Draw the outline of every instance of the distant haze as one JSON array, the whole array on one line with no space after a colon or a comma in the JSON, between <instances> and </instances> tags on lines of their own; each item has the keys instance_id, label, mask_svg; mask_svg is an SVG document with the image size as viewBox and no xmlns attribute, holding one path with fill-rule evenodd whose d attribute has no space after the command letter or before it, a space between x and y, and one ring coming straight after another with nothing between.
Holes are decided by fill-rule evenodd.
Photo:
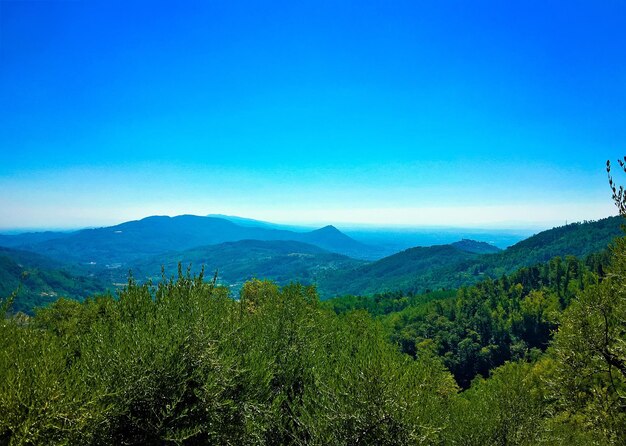
<instances>
[{"instance_id":1,"label":"distant haze","mask_svg":"<svg viewBox=\"0 0 626 446\"><path fill-rule=\"evenodd\" d=\"M391 230L398 233L422 230L433 232L443 232L465 228L471 231L519 230L521 234L529 235L539 230L543 230L568 223L597 220L614 214L612 206L593 206L583 209L569 209L564 206L554 206L537 209L530 207L496 207L488 208L474 207L415 209L361 209L342 211L315 212L304 210L299 212L261 211L253 215L257 219L289 227L315 228L331 224L353 232L374 232L378 230ZM119 209L98 209L92 213L82 209L74 213L66 211L61 214L56 213L54 209L49 209L49 214L43 213L47 208L25 209L17 216L9 216L0 223L0 233L17 233L31 231L62 231L115 225L126 221L137 220L150 215L180 215L189 213L172 213L138 214L139 209L129 210L122 214L130 217L121 218ZM525 218L530 215L545 218L540 220ZM193 215L207 215L201 212Z\"/></svg>"}]
</instances>

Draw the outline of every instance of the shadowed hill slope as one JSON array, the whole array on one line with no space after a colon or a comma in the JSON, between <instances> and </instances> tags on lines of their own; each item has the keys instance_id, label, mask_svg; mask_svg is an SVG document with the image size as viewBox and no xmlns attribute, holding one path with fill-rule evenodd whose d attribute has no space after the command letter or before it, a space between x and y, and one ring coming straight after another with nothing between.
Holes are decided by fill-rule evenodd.
<instances>
[{"instance_id":1,"label":"shadowed hill slope","mask_svg":"<svg viewBox=\"0 0 626 446\"><path fill-rule=\"evenodd\" d=\"M34 253L6 248L0 248L0 297L4 298L19 290L12 307L12 311L31 312L34 307L45 306L60 297L67 297L80 300L97 293L101 293L107 288L104 284L95 278L83 275L56 261Z\"/></svg>"}]
</instances>

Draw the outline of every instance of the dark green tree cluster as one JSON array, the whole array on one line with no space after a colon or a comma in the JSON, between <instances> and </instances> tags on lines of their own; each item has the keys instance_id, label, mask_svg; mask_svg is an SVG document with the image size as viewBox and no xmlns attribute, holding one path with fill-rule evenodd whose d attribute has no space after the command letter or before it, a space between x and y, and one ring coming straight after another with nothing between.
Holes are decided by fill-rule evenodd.
<instances>
[{"instance_id":1,"label":"dark green tree cluster","mask_svg":"<svg viewBox=\"0 0 626 446\"><path fill-rule=\"evenodd\" d=\"M457 295L456 290L439 290L441 291L428 292L424 294L408 295L400 291L381 293L370 296L360 296L349 295L331 299L325 301L321 304L338 314L344 314L351 311L358 310L364 310L373 316L382 316L399 312L409 307L415 307L432 301L448 299Z\"/></svg>"},{"instance_id":2,"label":"dark green tree cluster","mask_svg":"<svg viewBox=\"0 0 626 446\"><path fill-rule=\"evenodd\" d=\"M471 387L458 395L451 417L455 422L447 440L452 444L477 445L623 445L626 437L626 349L626 239L617 239L611 249L610 262L602 279L579 287L569 306L559 314L558 326L546 352L533 361L511 361L493 370L488 378L478 377L472 381Z\"/></svg>"},{"instance_id":3,"label":"dark green tree cluster","mask_svg":"<svg viewBox=\"0 0 626 446\"><path fill-rule=\"evenodd\" d=\"M550 385L549 394L554 400L554 409L559 415L559 422L578 431L591 431L596 433L596 438L610 444L624 444L626 437L626 239L622 238L615 241L611 264L604 279L597 285L583 291L564 314L553 344L552 361L553 372L547 381Z\"/></svg>"},{"instance_id":4,"label":"dark green tree cluster","mask_svg":"<svg viewBox=\"0 0 626 446\"><path fill-rule=\"evenodd\" d=\"M597 276L590 272L583 262L574 257L563 259L558 257L545 264L520 270L510 276L503 276L498 280L486 280L474 286L461 288L454 298L434 300L413 298L414 304L401 311L389 314L384 320L390 331L392 340L401 346L402 351L416 357L426 349L442 357L446 366L452 371L459 384L466 389L474 377L479 374L486 377L492 369L510 360L535 358L546 349L558 324L559 316L578 293L597 281Z\"/></svg>"}]
</instances>

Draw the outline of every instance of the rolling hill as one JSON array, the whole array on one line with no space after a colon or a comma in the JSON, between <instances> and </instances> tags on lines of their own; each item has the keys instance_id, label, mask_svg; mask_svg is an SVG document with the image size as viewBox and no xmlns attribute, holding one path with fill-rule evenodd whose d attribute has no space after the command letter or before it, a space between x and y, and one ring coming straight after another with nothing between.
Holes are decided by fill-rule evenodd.
<instances>
[{"instance_id":1,"label":"rolling hill","mask_svg":"<svg viewBox=\"0 0 626 446\"><path fill-rule=\"evenodd\" d=\"M30 313L34 307L43 306L54 301L60 297L66 297L80 300L84 298L106 290L106 285L95 278L80 274L57 261L30 252L5 248L0 248L0 298L5 298L18 289L19 291L13 304L11 310L15 312L20 311Z\"/></svg>"},{"instance_id":2,"label":"rolling hill","mask_svg":"<svg viewBox=\"0 0 626 446\"><path fill-rule=\"evenodd\" d=\"M400 290L406 291L419 288L425 290L446 287L446 285L436 286L444 282L447 275L454 271L454 267L466 261L477 259L480 255L462 250L452 245L437 245L429 247L415 247L387 257L372 263L349 270L338 271L322 279L318 284L320 293L323 298L346 294L365 295ZM441 276L445 270L446 276Z\"/></svg>"},{"instance_id":3,"label":"rolling hill","mask_svg":"<svg viewBox=\"0 0 626 446\"><path fill-rule=\"evenodd\" d=\"M465 240L449 245L441 245L424 248L412 248L399 253L351 270L337 271L322 279L318 285L322 297L328 297L347 294L371 294L399 290L416 293L437 289L448 289L472 284L487 277L497 278L523 267L545 262L557 256L564 257L570 255L581 258L605 250L614 238L624 235L622 228L623 219L619 217L610 217L598 221L575 223L541 232L502 251L494 252L494 247L485 246L479 242Z\"/></svg>"},{"instance_id":4,"label":"rolling hill","mask_svg":"<svg viewBox=\"0 0 626 446\"><path fill-rule=\"evenodd\" d=\"M159 278L162 264L168 276L176 273L178 263L193 265L196 271L204 264L208 275L219 269L219 280L236 290L244 281L253 277L270 279L282 284L294 281L316 284L323 298L349 294L365 295L389 291L422 292L429 290L450 289L472 284L487 277L496 278L523 267L545 262L556 256L572 255L582 258L590 254L603 251L612 240L623 234L621 217L612 217L593 222L576 223L541 232L504 250L486 243L465 239L451 244L411 248L373 262L358 260L336 253L341 251L350 253L368 248L331 226L308 232L297 232L249 226L243 227L224 219L209 217L181 216L177 217L151 217L106 228L84 230L66 234L53 232L40 237L29 233L23 240L30 241L19 249L2 248L1 292L8 295L21 280L28 302L53 300L53 293L79 298L105 288L102 284L124 284L130 268L138 279ZM32 247L39 255L24 251L24 247Z\"/></svg>"},{"instance_id":5,"label":"rolling hill","mask_svg":"<svg viewBox=\"0 0 626 446\"><path fill-rule=\"evenodd\" d=\"M488 243L467 239L462 239L462 240L449 244L452 246L462 251L478 254L485 254L496 253L501 251L501 249Z\"/></svg>"},{"instance_id":6,"label":"rolling hill","mask_svg":"<svg viewBox=\"0 0 626 446\"><path fill-rule=\"evenodd\" d=\"M219 282L230 287L235 291L247 280L254 278L274 280L281 285L296 281L306 284L312 284L333 271L349 269L362 265L366 262L353 259L342 255L329 252L313 245L292 241L272 241L244 240L194 248L180 252L166 254L135 264L133 268L133 275L139 279L160 279L162 265L167 276L176 275L179 262L185 268L191 264L193 272L198 273L202 265L205 267L206 275L211 276L217 269Z\"/></svg>"}]
</instances>

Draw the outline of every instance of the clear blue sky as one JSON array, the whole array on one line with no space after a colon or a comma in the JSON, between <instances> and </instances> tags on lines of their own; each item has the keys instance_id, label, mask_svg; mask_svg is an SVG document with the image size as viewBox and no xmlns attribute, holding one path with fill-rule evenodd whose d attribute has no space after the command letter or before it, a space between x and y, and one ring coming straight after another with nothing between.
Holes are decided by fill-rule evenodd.
<instances>
[{"instance_id":1,"label":"clear blue sky","mask_svg":"<svg viewBox=\"0 0 626 446\"><path fill-rule=\"evenodd\" d=\"M395 2L289 1L281 2L195 1L0 1L0 228L72 227L109 224L152 214L226 213L287 222L353 222L495 226L530 226L604 217L613 212L604 170L604 160L626 155L626 1L419 1Z\"/></svg>"}]
</instances>

